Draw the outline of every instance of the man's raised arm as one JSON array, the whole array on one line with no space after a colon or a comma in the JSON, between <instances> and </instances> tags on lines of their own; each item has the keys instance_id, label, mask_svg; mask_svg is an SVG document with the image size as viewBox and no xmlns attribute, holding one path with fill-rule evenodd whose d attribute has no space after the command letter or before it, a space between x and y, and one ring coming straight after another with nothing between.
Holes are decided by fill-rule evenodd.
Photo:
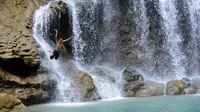
<instances>
[{"instance_id":1,"label":"man's raised arm","mask_svg":"<svg viewBox=\"0 0 200 112\"><path fill-rule=\"evenodd\" d=\"M57 44L58 38L58 31L55 29L54 29L56 33L55 36L55 40Z\"/></svg>"},{"instance_id":2,"label":"man's raised arm","mask_svg":"<svg viewBox=\"0 0 200 112\"><path fill-rule=\"evenodd\" d=\"M72 39L72 37L69 38L62 41L63 42L64 42L68 41Z\"/></svg>"}]
</instances>

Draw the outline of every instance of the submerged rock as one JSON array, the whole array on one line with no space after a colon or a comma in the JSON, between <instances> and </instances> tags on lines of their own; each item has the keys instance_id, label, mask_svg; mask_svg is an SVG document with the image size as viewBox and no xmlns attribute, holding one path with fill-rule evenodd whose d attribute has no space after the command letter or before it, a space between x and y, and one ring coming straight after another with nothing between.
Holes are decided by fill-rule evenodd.
<instances>
[{"instance_id":1,"label":"submerged rock","mask_svg":"<svg viewBox=\"0 0 200 112\"><path fill-rule=\"evenodd\" d=\"M85 101L92 101L100 99L100 97L99 97L97 92L92 78L87 72L81 71L76 68L70 68L71 72L72 72L72 76L73 76L75 80L76 86L80 88L83 91L81 91L83 95Z\"/></svg>"},{"instance_id":2,"label":"submerged rock","mask_svg":"<svg viewBox=\"0 0 200 112\"><path fill-rule=\"evenodd\" d=\"M0 94L0 112L23 112L21 111L26 112L27 110L23 103L18 99L13 96L6 94Z\"/></svg>"}]
</instances>

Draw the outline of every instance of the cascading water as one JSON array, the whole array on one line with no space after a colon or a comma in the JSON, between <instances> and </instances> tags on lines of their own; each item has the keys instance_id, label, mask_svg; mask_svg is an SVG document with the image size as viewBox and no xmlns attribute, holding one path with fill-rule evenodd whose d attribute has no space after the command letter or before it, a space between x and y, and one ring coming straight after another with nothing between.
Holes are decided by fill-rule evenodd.
<instances>
[{"instance_id":1,"label":"cascading water","mask_svg":"<svg viewBox=\"0 0 200 112\"><path fill-rule=\"evenodd\" d=\"M88 71L91 75L94 81L96 87L102 99L105 99L118 97L122 96L119 88L117 83L114 83L105 77L99 76L95 74L90 73L90 69L85 69L81 66L84 62L85 61L90 61L91 58L97 56L96 54L95 54L97 50L100 50L99 46L101 45L97 39L100 39L97 37L101 35L97 34L102 32L100 28L98 30L98 25L101 20L100 21L96 20L101 16L97 14L102 14L103 12L100 13L95 11L100 11L98 10L104 7L101 6L106 6L103 8L107 9L112 15L107 14L106 10L104 10L107 16L108 15L110 16L108 17L104 16L104 20L109 23L111 22L114 17L116 13L113 12L112 7L110 7L111 3L108 1L102 2L104 3L97 1L81 1L77 2L75 1L71 8L72 13L73 17L73 27L74 39L73 43L75 60L78 62L77 65L79 68L85 71ZM111 36L116 39L114 32L115 31L111 32L109 36L113 35ZM108 33L111 28L110 27L106 27L106 29ZM95 59L94 62L96 62L100 60L101 59ZM117 76L117 74L111 71L111 73L116 74ZM114 41L113 38L111 41L115 42ZM108 40L104 40L105 43ZM107 42L108 45L111 42ZM109 75L107 72L105 75ZM90 46L86 45L90 44ZM92 69L94 68L96 67L92 67Z\"/></svg>"},{"instance_id":2,"label":"cascading water","mask_svg":"<svg viewBox=\"0 0 200 112\"><path fill-rule=\"evenodd\" d=\"M149 79L163 82L177 78L179 79L188 76L198 76L200 68L199 48L200 48L199 38L200 30L199 31L200 3L198 0L192 0L188 1L184 0L85 0L87 1L77 0L72 1L68 0L62 0L71 5L70 10L71 10L73 27L73 50L74 58L79 69L85 70L92 76L98 92L103 99L118 97L122 96L120 89L121 72L123 68L129 65L134 65L136 69ZM60 65L64 64L59 61L51 61L46 57L43 63L52 65L49 69L54 75L58 81L59 98L69 102L72 98L76 101L79 95L76 89L72 89L73 81L68 77L64 75L66 71ZM39 44L46 56L49 56L47 50L52 49L48 42L46 36L47 29L45 25L49 24L51 15L48 11L49 6L47 5L36 11L34 21L33 36ZM105 72L104 77L91 72L97 66L104 69L108 69L109 72ZM115 78L116 82L109 79L110 75Z\"/></svg>"},{"instance_id":3,"label":"cascading water","mask_svg":"<svg viewBox=\"0 0 200 112\"><path fill-rule=\"evenodd\" d=\"M153 80L167 81L175 78L179 79L188 76L192 76L199 73L199 50L198 52L199 44L198 37L199 31L198 27L199 9L199 2L194 0L189 1L179 0L150 0L152 1L144 0L129 0L125 1L121 0L116 1L110 0L106 1L102 0L90 0L85 3L84 1L76 12L78 27L77 36L79 40L74 43L74 47L82 49L79 50L75 48L74 53L82 64L85 63L94 64L111 63L118 66L124 67L124 65L134 65L138 70L149 78Z\"/></svg>"},{"instance_id":4,"label":"cascading water","mask_svg":"<svg viewBox=\"0 0 200 112\"><path fill-rule=\"evenodd\" d=\"M54 15L50 9L49 3L47 6L42 7L35 12L34 20L33 35L33 36L40 46L40 50L44 51L45 58L42 62L43 66L48 65L52 65L48 67L47 67L50 72L50 73L57 83L57 86L58 92L54 94L56 94L56 101L66 102L75 101L81 101L82 96L78 88L73 88L74 83L72 79L68 76L67 75L66 71L69 65L59 60L63 60L61 56L58 60L54 61L49 59L49 54L48 50L52 49L56 46L51 42L49 41L48 36L49 28L48 30L51 20L52 19ZM80 28L80 11L80 7L84 7L81 2L74 2L67 0L63 0L68 4L70 4L70 11L72 11L73 23L73 32L74 36L73 41L74 39L73 44L75 44L74 49L75 58L78 63L78 61L80 62L84 60L83 56L81 55L84 55L83 49L86 45L80 36L81 31ZM105 77L96 76L95 74L91 74L98 91L101 96L102 99L113 98L122 96L119 87L114 83ZM81 70L83 68L77 64L77 65ZM94 2L94 4L90 4L90 5L94 5L99 4ZM94 12L92 13L95 13L93 9L88 9ZM84 27L91 27L85 23L87 26ZM85 5L85 6L87 10L87 5ZM92 18L95 15L91 15ZM104 88L106 84L107 88ZM86 71L88 70L83 69ZM118 82L120 81L115 81Z\"/></svg>"},{"instance_id":5,"label":"cascading water","mask_svg":"<svg viewBox=\"0 0 200 112\"><path fill-rule=\"evenodd\" d=\"M185 57L183 52L181 52L180 44L182 40L181 41L181 36L179 31L178 30L177 12L175 7L174 0L168 1L170 0L160 0L160 5L162 17L163 17L164 25L165 32L167 36L167 45L168 43L167 49L169 49L169 52L172 58L172 63L174 76L176 76L176 78L182 78L185 73L185 69L182 65L182 62L181 62Z\"/></svg>"},{"instance_id":6,"label":"cascading water","mask_svg":"<svg viewBox=\"0 0 200 112\"><path fill-rule=\"evenodd\" d=\"M41 7L35 12L34 19L33 36L34 38L40 46L40 50L42 50L43 51L45 56L42 62L43 66L47 68L48 69L50 73L48 74L50 75L55 79L57 83L57 87L58 91L55 93L56 95L55 101L67 102L74 101L79 101L80 99L79 91L74 88L73 87L74 82L67 75L66 71L68 66L64 65L64 63L62 63L61 59L59 60L53 61L55 60L50 60L49 55L50 57L50 53L48 52L50 49L54 49L55 45L50 45L47 36L48 36L47 32L49 23L51 18L53 15L49 7L50 7L48 3L48 5Z\"/></svg>"},{"instance_id":7,"label":"cascading water","mask_svg":"<svg viewBox=\"0 0 200 112\"><path fill-rule=\"evenodd\" d=\"M192 69L191 76L197 76L199 75L200 65L200 60L199 55L200 57L200 50L199 52L200 46L200 1L198 0L192 0L190 1L186 1L189 7L190 19L192 27L192 33L191 31L192 39L192 40L190 44L192 44L193 45L191 50L192 50L191 54L192 60L191 64L189 68Z\"/></svg>"}]
</instances>

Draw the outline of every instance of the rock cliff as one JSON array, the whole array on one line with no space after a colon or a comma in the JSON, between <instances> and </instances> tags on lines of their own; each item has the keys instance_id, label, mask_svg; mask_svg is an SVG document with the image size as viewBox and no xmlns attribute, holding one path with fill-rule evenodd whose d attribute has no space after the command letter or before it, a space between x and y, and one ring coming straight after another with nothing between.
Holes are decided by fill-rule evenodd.
<instances>
[{"instance_id":1,"label":"rock cliff","mask_svg":"<svg viewBox=\"0 0 200 112\"><path fill-rule=\"evenodd\" d=\"M44 4L44 2L37 0L1 0L0 3L0 42L0 93L7 94L14 96L21 100L24 104L28 105L41 103L49 100L51 96L50 92L50 88L54 88L48 85L54 84L42 69L39 73L38 69L40 68L40 60L39 53L37 49L37 45L33 38L31 34L32 24L32 16L34 12L40 5ZM0 103L2 100L0 98Z\"/></svg>"}]
</instances>

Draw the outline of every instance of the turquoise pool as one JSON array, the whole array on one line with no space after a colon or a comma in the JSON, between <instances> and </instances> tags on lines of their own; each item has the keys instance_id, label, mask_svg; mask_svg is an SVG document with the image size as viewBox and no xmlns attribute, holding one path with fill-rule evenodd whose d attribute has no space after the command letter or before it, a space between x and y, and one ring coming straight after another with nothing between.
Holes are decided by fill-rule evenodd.
<instances>
[{"instance_id":1,"label":"turquoise pool","mask_svg":"<svg viewBox=\"0 0 200 112\"><path fill-rule=\"evenodd\" d=\"M30 112L200 112L200 98L199 94L194 96L166 96L156 97L140 98L136 98L118 99L108 100L92 102L84 103L63 103L47 104L41 105L31 106L28 108Z\"/></svg>"}]
</instances>

